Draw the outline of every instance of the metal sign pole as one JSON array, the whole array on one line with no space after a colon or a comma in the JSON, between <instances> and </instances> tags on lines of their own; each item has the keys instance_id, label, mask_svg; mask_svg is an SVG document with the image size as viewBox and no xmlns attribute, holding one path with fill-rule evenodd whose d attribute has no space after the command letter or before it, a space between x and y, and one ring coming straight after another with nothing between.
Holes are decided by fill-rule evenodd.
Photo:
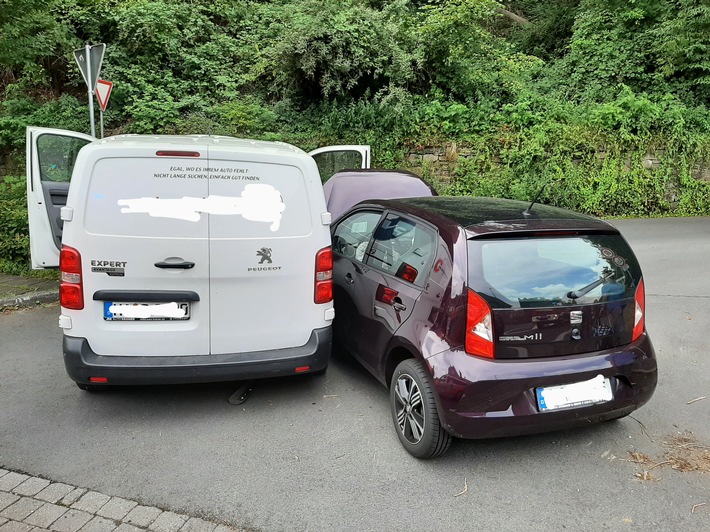
<instances>
[{"instance_id":1,"label":"metal sign pole","mask_svg":"<svg viewBox=\"0 0 710 532\"><path fill-rule=\"evenodd\" d=\"M91 63L91 53L90 49L91 47L87 44L85 47L86 58L87 64L87 79L88 95L90 116L91 130L91 135L96 138L95 117L94 113L93 90L93 85Z\"/></svg>"}]
</instances>

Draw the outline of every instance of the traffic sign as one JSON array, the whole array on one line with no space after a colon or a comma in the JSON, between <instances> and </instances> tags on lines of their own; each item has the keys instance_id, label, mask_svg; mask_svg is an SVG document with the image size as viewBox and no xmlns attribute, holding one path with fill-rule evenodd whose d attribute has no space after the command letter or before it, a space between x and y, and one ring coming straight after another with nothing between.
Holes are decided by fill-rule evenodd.
<instances>
[{"instance_id":1,"label":"traffic sign","mask_svg":"<svg viewBox=\"0 0 710 532\"><path fill-rule=\"evenodd\" d=\"M95 90L98 77L102 64L106 44L98 44L91 46L88 45L83 48L78 49L73 52L82 74L84 80L86 84L91 91Z\"/></svg>"},{"instance_id":2,"label":"traffic sign","mask_svg":"<svg viewBox=\"0 0 710 532\"><path fill-rule=\"evenodd\" d=\"M109 100L113 84L113 83L102 79L98 79L96 84L95 93L100 107L102 111L105 111Z\"/></svg>"}]
</instances>

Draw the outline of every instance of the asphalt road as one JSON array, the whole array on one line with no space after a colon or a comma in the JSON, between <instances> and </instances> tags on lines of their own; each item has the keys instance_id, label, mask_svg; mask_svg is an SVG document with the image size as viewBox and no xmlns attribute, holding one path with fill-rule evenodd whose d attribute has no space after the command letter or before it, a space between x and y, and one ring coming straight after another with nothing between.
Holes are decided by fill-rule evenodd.
<instances>
[{"instance_id":1,"label":"asphalt road","mask_svg":"<svg viewBox=\"0 0 710 532\"><path fill-rule=\"evenodd\" d=\"M663 463L673 436L688 436L699 445L710 446L710 370L707 335L710 330L710 218L637 220L616 222L639 256L646 277L647 326L656 347L660 369L659 386L651 402L628 418L582 429L535 436L483 441L456 441L448 453L437 460L419 461L402 450L391 423L386 390L344 355L337 352L326 376L260 381L245 404L234 407L227 402L235 384L125 388L97 394L82 392L64 375L56 306L0 315L0 465L148 504L227 521L259 531L326 530L661 530L710 531L710 473L675 471ZM630 452L643 453L654 461L645 465L631 462Z\"/></svg>"}]
</instances>

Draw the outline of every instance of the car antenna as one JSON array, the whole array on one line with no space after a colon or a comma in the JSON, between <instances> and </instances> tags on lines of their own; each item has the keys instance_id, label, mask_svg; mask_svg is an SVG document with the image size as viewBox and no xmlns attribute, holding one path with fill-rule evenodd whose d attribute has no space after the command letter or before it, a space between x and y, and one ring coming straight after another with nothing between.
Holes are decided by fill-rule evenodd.
<instances>
[{"instance_id":1,"label":"car antenna","mask_svg":"<svg viewBox=\"0 0 710 532\"><path fill-rule=\"evenodd\" d=\"M523 215L527 217L532 215L532 209L535 204L546 187L548 183L545 183L535 197L531 203L528 208L523 211Z\"/></svg>"}]
</instances>

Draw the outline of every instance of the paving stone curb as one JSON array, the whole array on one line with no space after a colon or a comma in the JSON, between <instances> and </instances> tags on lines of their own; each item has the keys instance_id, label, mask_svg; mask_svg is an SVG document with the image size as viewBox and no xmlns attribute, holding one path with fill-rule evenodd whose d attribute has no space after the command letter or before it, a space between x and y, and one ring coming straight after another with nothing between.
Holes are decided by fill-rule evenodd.
<instances>
[{"instance_id":1,"label":"paving stone curb","mask_svg":"<svg viewBox=\"0 0 710 532\"><path fill-rule=\"evenodd\" d=\"M242 529L155 507L141 505L137 502L119 497L114 497L94 491L17 472L0 467L0 532L30 531L37 532L44 530L58 532L123 532L140 531L163 532L244 532Z\"/></svg>"},{"instance_id":2,"label":"paving stone curb","mask_svg":"<svg viewBox=\"0 0 710 532\"><path fill-rule=\"evenodd\" d=\"M5 308L25 308L34 306L38 304L43 304L55 302L59 300L59 295L58 290L45 290L24 294L20 296L12 298L7 298L0 300L0 309Z\"/></svg>"}]
</instances>

